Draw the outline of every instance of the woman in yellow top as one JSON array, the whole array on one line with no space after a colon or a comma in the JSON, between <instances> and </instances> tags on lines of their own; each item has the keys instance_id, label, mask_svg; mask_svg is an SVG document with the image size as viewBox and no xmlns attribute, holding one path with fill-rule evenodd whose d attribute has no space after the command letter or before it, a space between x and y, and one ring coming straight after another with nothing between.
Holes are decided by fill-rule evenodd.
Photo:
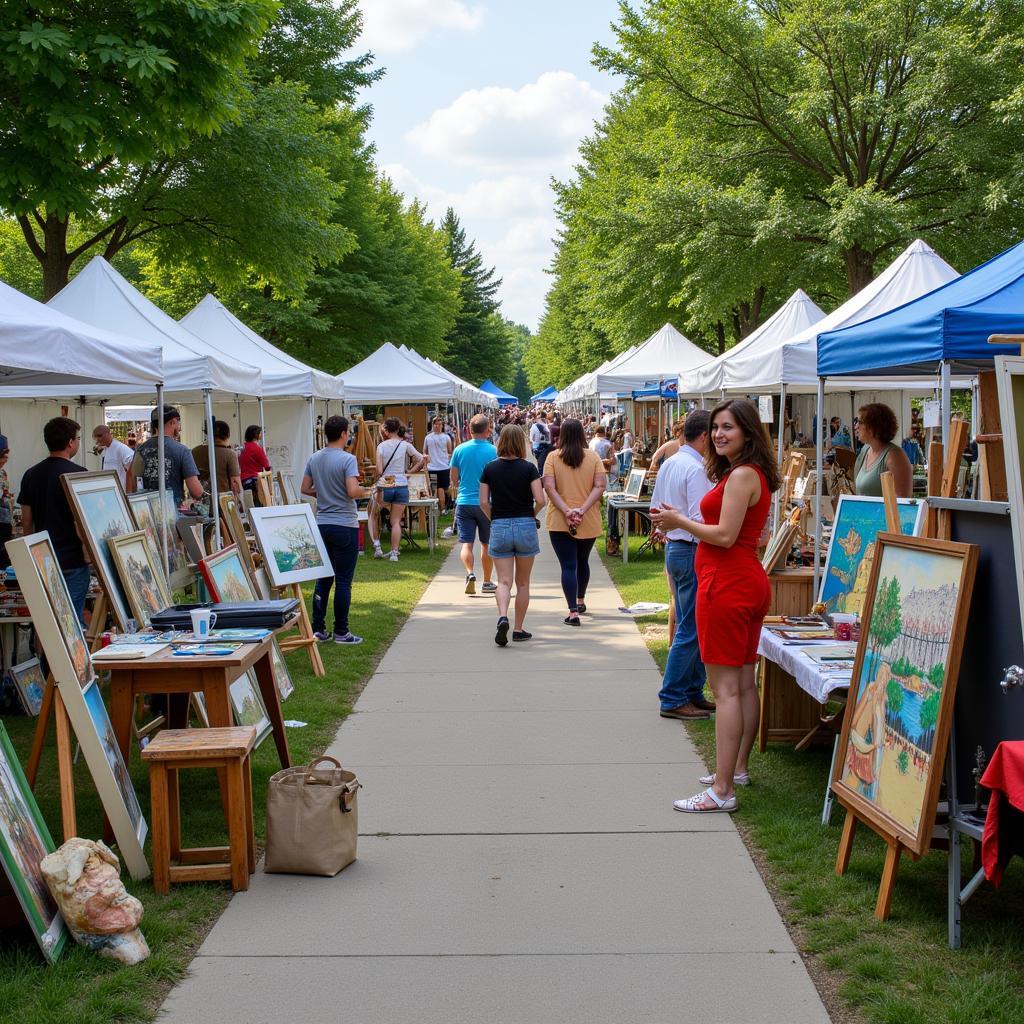
<instances>
[{"instance_id":1,"label":"woman in yellow top","mask_svg":"<svg viewBox=\"0 0 1024 1024\"><path fill-rule=\"evenodd\" d=\"M590 577L589 556L602 527L599 502L607 484L606 470L599 454L587 447L583 427L578 419L566 419L561 425L558 450L548 455L545 464L543 480L549 503L547 522L551 543L561 567L561 584L569 609L565 623L572 626L580 626L579 614L586 611L585 598Z\"/></svg>"}]
</instances>

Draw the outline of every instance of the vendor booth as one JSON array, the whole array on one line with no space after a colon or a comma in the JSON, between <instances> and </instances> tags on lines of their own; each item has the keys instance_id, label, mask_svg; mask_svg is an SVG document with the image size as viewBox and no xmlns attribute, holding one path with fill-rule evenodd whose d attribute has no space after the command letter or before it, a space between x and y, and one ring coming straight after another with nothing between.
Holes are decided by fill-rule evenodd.
<instances>
[{"instance_id":1,"label":"vendor booth","mask_svg":"<svg viewBox=\"0 0 1024 1024\"><path fill-rule=\"evenodd\" d=\"M558 390L553 386L550 385L531 397L529 401L532 403L541 402L550 402L555 401L558 395Z\"/></svg>"},{"instance_id":2,"label":"vendor booth","mask_svg":"<svg viewBox=\"0 0 1024 1024\"><path fill-rule=\"evenodd\" d=\"M515 405L519 403L515 395L511 395L498 386L489 378L480 385L480 390L494 396L497 400L499 406Z\"/></svg>"}]
</instances>

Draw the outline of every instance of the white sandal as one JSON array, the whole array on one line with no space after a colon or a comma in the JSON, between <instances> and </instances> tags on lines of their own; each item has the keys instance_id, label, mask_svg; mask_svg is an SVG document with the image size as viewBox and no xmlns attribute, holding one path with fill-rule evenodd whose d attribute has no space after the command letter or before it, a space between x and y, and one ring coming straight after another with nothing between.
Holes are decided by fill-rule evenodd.
<instances>
[{"instance_id":1,"label":"white sandal","mask_svg":"<svg viewBox=\"0 0 1024 1024\"><path fill-rule=\"evenodd\" d=\"M744 773L734 774L733 779L734 785L746 787L751 785L749 773L745 772ZM699 778L698 783L704 786L713 786L716 778L716 773L710 773Z\"/></svg>"},{"instance_id":2,"label":"white sandal","mask_svg":"<svg viewBox=\"0 0 1024 1024\"><path fill-rule=\"evenodd\" d=\"M675 801L672 806L678 811L690 813L731 813L737 809L737 801L735 795L722 800L711 787L704 791L692 797ZM705 797L710 797L713 806L706 806Z\"/></svg>"}]
</instances>

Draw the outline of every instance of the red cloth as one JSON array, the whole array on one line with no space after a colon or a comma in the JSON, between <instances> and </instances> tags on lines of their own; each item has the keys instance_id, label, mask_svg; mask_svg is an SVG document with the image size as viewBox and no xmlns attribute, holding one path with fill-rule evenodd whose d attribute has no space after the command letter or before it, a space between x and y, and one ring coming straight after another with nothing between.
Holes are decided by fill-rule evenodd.
<instances>
[{"instance_id":1,"label":"red cloth","mask_svg":"<svg viewBox=\"0 0 1024 1024\"><path fill-rule=\"evenodd\" d=\"M695 612L700 653L704 664L735 666L755 663L763 620L770 606L771 592L766 573L757 556L757 544L767 519L771 500L767 479L759 468L752 466L761 479L761 494L757 503L747 509L736 542L727 548L703 542L698 545L695 561L697 588ZM700 504L702 520L709 525L717 525L720 520L727 474L716 487L705 495Z\"/></svg>"},{"instance_id":2,"label":"red cloth","mask_svg":"<svg viewBox=\"0 0 1024 1024\"><path fill-rule=\"evenodd\" d=\"M982 861L986 878L998 887L1001 882L1005 866L1016 851L1024 856L1024 846L1019 845L1022 838L1020 833L1021 819L1014 811L1024 813L1024 741L1004 741L998 745L981 779L981 785L992 791L982 842ZM1006 801L1010 806L1004 807Z\"/></svg>"},{"instance_id":3,"label":"red cloth","mask_svg":"<svg viewBox=\"0 0 1024 1024\"><path fill-rule=\"evenodd\" d=\"M250 479L256 476L259 472L271 469L271 465L265 451L258 441L245 442L239 456L240 475L242 479Z\"/></svg>"}]
</instances>

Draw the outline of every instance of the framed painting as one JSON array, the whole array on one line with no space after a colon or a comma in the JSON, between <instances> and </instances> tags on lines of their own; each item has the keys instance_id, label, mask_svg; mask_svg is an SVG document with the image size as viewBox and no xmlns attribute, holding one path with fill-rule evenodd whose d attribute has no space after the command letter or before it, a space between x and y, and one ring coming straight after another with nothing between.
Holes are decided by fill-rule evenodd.
<instances>
[{"instance_id":1,"label":"framed painting","mask_svg":"<svg viewBox=\"0 0 1024 1024\"><path fill-rule=\"evenodd\" d=\"M183 543L189 562L197 566L199 562L206 554L203 536L203 525L199 522L195 521L195 517L180 517L175 524L177 533Z\"/></svg>"},{"instance_id":2,"label":"framed painting","mask_svg":"<svg viewBox=\"0 0 1024 1024\"><path fill-rule=\"evenodd\" d=\"M134 515L137 529L145 531L160 561L159 554L162 550L162 543L160 527L161 522L166 524L168 551L168 581L171 588L178 589L190 586L193 581L189 558L183 542L176 529L178 515L171 494L165 494L165 502L161 509L158 490L134 492L128 495L128 502Z\"/></svg>"},{"instance_id":3,"label":"framed painting","mask_svg":"<svg viewBox=\"0 0 1024 1024\"><path fill-rule=\"evenodd\" d=\"M57 961L67 941L67 933L64 922L39 867L40 861L56 849L2 722L0 722L0 856L6 876L45 958L50 964Z\"/></svg>"},{"instance_id":4,"label":"framed painting","mask_svg":"<svg viewBox=\"0 0 1024 1024\"><path fill-rule=\"evenodd\" d=\"M126 630L128 621L133 616L110 551L109 542L113 538L139 530L116 471L110 471L67 474L60 478L75 517L80 535L88 550L94 569L107 596L111 612L119 629Z\"/></svg>"},{"instance_id":5,"label":"framed painting","mask_svg":"<svg viewBox=\"0 0 1024 1024\"><path fill-rule=\"evenodd\" d=\"M294 685L286 661L275 637L271 647L271 659L275 684L281 701L286 700L294 691Z\"/></svg>"},{"instance_id":6,"label":"framed painting","mask_svg":"<svg viewBox=\"0 0 1024 1024\"><path fill-rule=\"evenodd\" d=\"M427 498L431 497L429 481L429 474L422 472L407 473L408 486L410 498L414 500L421 498Z\"/></svg>"},{"instance_id":7,"label":"framed painting","mask_svg":"<svg viewBox=\"0 0 1024 1024\"><path fill-rule=\"evenodd\" d=\"M256 746L260 745L272 731L272 726L260 693L254 669L250 669L230 684L229 693L235 720L238 725L251 725L256 727Z\"/></svg>"},{"instance_id":8,"label":"framed painting","mask_svg":"<svg viewBox=\"0 0 1024 1024\"><path fill-rule=\"evenodd\" d=\"M232 545L212 555L207 556L200 561L199 567L212 599L217 602L245 602L259 599L249 575L242 562L237 545Z\"/></svg>"},{"instance_id":9,"label":"framed painting","mask_svg":"<svg viewBox=\"0 0 1024 1024\"><path fill-rule=\"evenodd\" d=\"M255 575L256 567L250 546L249 538L242 519L242 511L239 507L238 500L233 495L222 495L219 500L222 517L226 525L230 537L237 548L241 559L251 577ZM243 491L243 495L247 494L251 495L251 491Z\"/></svg>"},{"instance_id":10,"label":"framed painting","mask_svg":"<svg viewBox=\"0 0 1024 1024\"><path fill-rule=\"evenodd\" d=\"M878 535L862 618L862 626L831 786L842 804L882 834L889 836L917 855L928 851L943 771L978 552L978 546L883 533Z\"/></svg>"},{"instance_id":11,"label":"framed painting","mask_svg":"<svg viewBox=\"0 0 1024 1024\"><path fill-rule=\"evenodd\" d=\"M139 531L110 540L110 549L134 617L140 628L149 628L152 616L172 606L173 599L161 566L157 565L155 553L145 531Z\"/></svg>"},{"instance_id":12,"label":"framed painting","mask_svg":"<svg viewBox=\"0 0 1024 1024\"><path fill-rule=\"evenodd\" d=\"M45 687L45 678L38 658L33 658L20 664L12 666L10 672L21 701L27 714L31 716L39 716Z\"/></svg>"},{"instance_id":13,"label":"framed painting","mask_svg":"<svg viewBox=\"0 0 1024 1024\"><path fill-rule=\"evenodd\" d=\"M630 469L628 478L624 490L624 497L635 500L641 497L643 487L646 476L646 470L642 469Z\"/></svg>"},{"instance_id":14,"label":"framed painting","mask_svg":"<svg viewBox=\"0 0 1024 1024\"><path fill-rule=\"evenodd\" d=\"M148 877L149 869L143 850L147 827L127 769L112 731L80 625L72 610L64 578L60 573L48 534L44 532L9 541L7 549L32 616L37 635L124 861L132 877L138 879ZM51 595L56 591L61 593L55 602Z\"/></svg>"},{"instance_id":15,"label":"framed painting","mask_svg":"<svg viewBox=\"0 0 1024 1024\"><path fill-rule=\"evenodd\" d=\"M293 479L290 474L287 474L282 471L278 471L276 475L277 485L277 490L281 498L281 503L287 505L297 504L302 500L296 490Z\"/></svg>"},{"instance_id":16,"label":"framed painting","mask_svg":"<svg viewBox=\"0 0 1024 1024\"><path fill-rule=\"evenodd\" d=\"M817 602L824 604L826 617L836 613L862 613L875 552L875 536L886 531L884 500L880 498L844 494L839 496ZM916 537L922 529L926 503L910 499L897 499L902 534Z\"/></svg>"},{"instance_id":17,"label":"framed painting","mask_svg":"<svg viewBox=\"0 0 1024 1024\"><path fill-rule=\"evenodd\" d=\"M263 554L264 563L272 583L276 588L333 575L333 570L312 510L307 504L298 505L254 508L249 512L253 529Z\"/></svg>"}]
</instances>

